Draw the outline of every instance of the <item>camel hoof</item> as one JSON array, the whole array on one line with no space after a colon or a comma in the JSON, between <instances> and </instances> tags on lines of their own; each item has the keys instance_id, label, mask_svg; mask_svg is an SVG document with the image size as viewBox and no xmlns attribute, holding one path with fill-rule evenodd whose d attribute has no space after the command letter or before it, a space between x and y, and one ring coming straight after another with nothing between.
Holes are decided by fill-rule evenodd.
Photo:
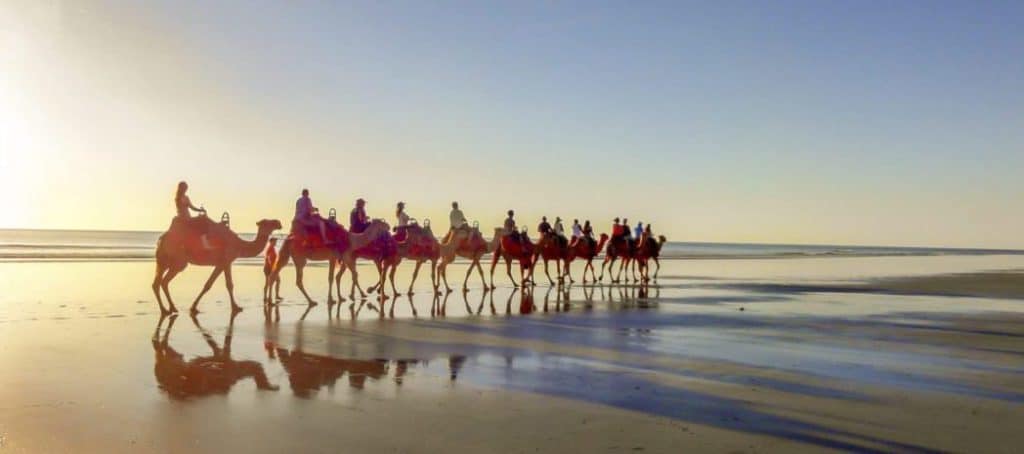
<instances>
[{"instance_id":1,"label":"camel hoof","mask_svg":"<svg viewBox=\"0 0 1024 454\"><path fill-rule=\"evenodd\" d=\"M191 307L189 312L193 317L201 312L195 307Z\"/></svg>"},{"instance_id":2,"label":"camel hoof","mask_svg":"<svg viewBox=\"0 0 1024 454\"><path fill-rule=\"evenodd\" d=\"M463 287L462 291L463 293L467 293L471 290L467 287Z\"/></svg>"},{"instance_id":3,"label":"camel hoof","mask_svg":"<svg viewBox=\"0 0 1024 454\"><path fill-rule=\"evenodd\" d=\"M314 307L318 305L318 303L314 301L309 301L308 303L308 307Z\"/></svg>"},{"instance_id":4,"label":"camel hoof","mask_svg":"<svg viewBox=\"0 0 1024 454\"><path fill-rule=\"evenodd\" d=\"M413 296L414 294L414 292L410 290L405 294L408 296Z\"/></svg>"},{"instance_id":5,"label":"camel hoof","mask_svg":"<svg viewBox=\"0 0 1024 454\"><path fill-rule=\"evenodd\" d=\"M232 305L232 312L237 314L238 313L243 311L243 308L240 306L236 305Z\"/></svg>"},{"instance_id":6,"label":"camel hoof","mask_svg":"<svg viewBox=\"0 0 1024 454\"><path fill-rule=\"evenodd\" d=\"M453 292L453 289L449 288L447 288L445 292L449 294Z\"/></svg>"}]
</instances>

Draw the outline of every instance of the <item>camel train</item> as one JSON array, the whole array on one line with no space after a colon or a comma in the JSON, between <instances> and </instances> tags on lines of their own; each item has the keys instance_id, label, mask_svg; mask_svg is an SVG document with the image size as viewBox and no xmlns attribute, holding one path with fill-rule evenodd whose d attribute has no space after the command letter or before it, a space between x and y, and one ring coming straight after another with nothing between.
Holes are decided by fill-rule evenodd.
<instances>
[{"instance_id":1,"label":"camel train","mask_svg":"<svg viewBox=\"0 0 1024 454\"><path fill-rule=\"evenodd\" d=\"M569 267L574 260L584 261L583 282L587 283L588 270L593 283L602 282L607 268L611 284L622 282L622 273L626 273L625 282L656 282L660 266L659 253L667 238L663 236L632 239L620 230L595 239L588 235L570 240L554 232L544 233L535 244L525 232L509 231L507 221L505 228L496 228L491 239L485 239L477 224L453 227L440 241L432 230L428 219L422 225L412 219L394 230L382 219L367 219L359 229L347 228L337 221L335 209L331 209L329 216L318 223L303 222L298 214L274 261L266 266L265 302L271 302L267 290L290 261L294 264L297 287L310 305L317 304L304 287L304 266L311 261L326 261L328 266L328 304L344 301L340 279L347 269L351 274L350 299L354 299L357 290L363 299L369 293L377 292L381 300L388 299L386 288L389 282L392 295L400 295L395 282L395 270L404 259L416 264L406 294L411 295L422 265L428 261L434 293L452 292L447 273L448 265L460 257L470 262L462 284L462 291L469 291L468 281L476 269L484 291L496 289L494 274L500 260L504 262L507 276L514 287L535 285L534 274L537 263L541 262L550 285L576 282ZM152 288L162 313L178 312L167 287L173 278L190 264L214 267L213 271L190 307L191 314L198 313L198 304L220 275L224 276L233 312L242 311L233 294L232 264L238 257L255 258L264 251L273 232L283 227L279 220L262 220L257 223L257 232L253 240L245 240L231 230L227 213L219 223L209 219L203 210L194 208L179 185L178 212L169 229L158 238L156 252L156 270ZM359 259L371 261L375 266L377 282L365 290L360 285L356 263ZM603 251L604 255L600 275L595 277L593 261ZM481 261L489 253L491 257L488 283ZM549 261L555 261L557 278L551 278ZM512 275L512 263L518 263L519 280ZM190 217L189 209L201 212L198 216ZM652 277L649 264L652 260L656 266ZM611 279L617 259L620 267ZM296 213L301 211L303 203L301 198Z\"/></svg>"}]
</instances>

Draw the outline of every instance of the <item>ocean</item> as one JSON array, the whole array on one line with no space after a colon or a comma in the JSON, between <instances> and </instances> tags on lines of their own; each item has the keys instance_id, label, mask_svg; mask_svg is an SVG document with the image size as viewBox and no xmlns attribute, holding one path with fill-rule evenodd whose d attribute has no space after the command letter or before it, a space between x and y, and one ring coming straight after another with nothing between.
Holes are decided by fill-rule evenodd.
<instances>
[{"instance_id":1,"label":"ocean","mask_svg":"<svg viewBox=\"0 0 1024 454\"><path fill-rule=\"evenodd\" d=\"M148 260L153 258L156 241L161 232L147 231L44 230L24 229L0 229L0 262L89 261L123 261ZM827 245L802 245L778 244L690 242L667 242L662 251L662 259L741 259L764 258L842 257L925 256L949 255L1024 255L1024 250L964 248L906 247ZM250 240L254 234L240 234ZM258 257L242 261L259 262Z\"/></svg>"}]
</instances>

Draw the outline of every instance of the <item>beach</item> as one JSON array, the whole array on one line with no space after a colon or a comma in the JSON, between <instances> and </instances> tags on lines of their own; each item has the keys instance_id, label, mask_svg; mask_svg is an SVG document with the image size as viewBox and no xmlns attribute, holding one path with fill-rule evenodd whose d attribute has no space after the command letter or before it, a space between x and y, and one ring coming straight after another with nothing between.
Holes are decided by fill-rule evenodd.
<instances>
[{"instance_id":1,"label":"beach","mask_svg":"<svg viewBox=\"0 0 1024 454\"><path fill-rule=\"evenodd\" d=\"M822 452L1015 452L1024 438L1015 427L1024 422L1024 343L1024 256L992 254L831 257L664 259L656 285L582 285L575 263L576 284L560 289L542 285L527 291L512 288L500 267L496 274L497 291L483 292L478 278L469 278L470 291L433 297L428 274L421 273L415 295L381 303L372 299L326 305L326 267L308 268L305 284L319 305L308 307L295 287L293 269L283 272L282 303L269 309L261 303L262 269L255 260L235 267L236 298L244 310L232 318L222 280L202 301L200 315L161 317L149 287L154 265L144 259L62 260L10 260L0 266L0 418L1 449L12 452L134 452L227 451L280 452ZM178 307L187 307L211 269L190 266L170 287ZM398 288L407 286L413 265L405 263L398 273ZM448 272L460 282L467 264L458 262ZM360 269L364 284L374 280L368 266ZM538 282L547 282L538 266Z\"/></svg>"}]
</instances>

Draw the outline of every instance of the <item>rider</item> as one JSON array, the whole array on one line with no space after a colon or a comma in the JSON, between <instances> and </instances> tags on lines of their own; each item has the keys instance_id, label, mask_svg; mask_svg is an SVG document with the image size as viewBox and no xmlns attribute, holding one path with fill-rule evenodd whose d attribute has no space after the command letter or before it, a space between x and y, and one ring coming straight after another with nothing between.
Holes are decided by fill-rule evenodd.
<instances>
[{"instance_id":1,"label":"rider","mask_svg":"<svg viewBox=\"0 0 1024 454\"><path fill-rule=\"evenodd\" d=\"M624 218L623 217L622 222L620 229L622 236L627 240L631 240L631 232L629 228L629 224L628 219Z\"/></svg>"},{"instance_id":2,"label":"rider","mask_svg":"<svg viewBox=\"0 0 1024 454\"><path fill-rule=\"evenodd\" d=\"M581 225L579 223L578 219L574 219L572 227L572 235L571 246L575 246L583 234Z\"/></svg>"},{"instance_id":3,"label":"rider","mask_svg":"<svg viewBox=\"0 0 1024 454\"><path fill-rule=\"evenodd\" d=\"M204 249L211 249L206 233L208 224L204 219L195 219L191 217L191 211L195 211L203 217L205 214L205 210L201 208L197 208L191 203L190 199L186 194L189 185L184 181L180 181L178 186L174 201L176 208L176 216L172 221L172 225L179 224L200 234L200 239Z\"/></svg>"},{"instance_id":4,"label":"rider","mask_svg":"<svg viewBox=\"0 0 1024 454\"><path fill-rule=\"evenodd\" d=\"M354 233L362 233L370 225L365 210L365 199L359 198L356 202L355 209L354 207L350 214L350 230Z\"/></svg>"},{"instance_id":5,"label":"rider","mask_svg":"<svg viewBox=\"0 0 1024 454\"><path fill-rule=\"evenodd\" d=\"M546 216L542 216L542 222L538 225L537 230L542 237L547 234L551 233L551 226L548 222Z\"/></svg>"},{"instance_id":6,"label":"rider","mask_svg":"<svg viewBox=\"0 0 1024 454\"><path fill-rule=\"evenodd\" d=\"M468 222L465 217L463 213L459 208L458 202L452 202L452 209L450 213L450 218L451 230L461 229L468 226Z\"/></svg>"},{"instance_id":7,"label":"rider","mask_svg":"<svg viewBox=\"0 0 1024 454\"><path fill-rule=\"evenodd\" d=\"M409 224L409 216L404 212L405 203L400 201L397 205L396 211L397 225L394 229L396 233L395 237L397 241L403 241L407 235L407 228Z\"/></svg>"},{"instance_id":8,"label":"rider","mask_svg":"<svg viewBox=\"0 0 1024 454\"><path fill-rule=\"evenodd\" d=\"M611 229L612 234L611 235L613 240L617 240L622 234L622 228L620 224L620 220L617 216L614 220L613 225Z\"/></svg>"},{"instance_id":9,"label":"rider","mask_svg":"<svg viewBox=\"0 0 1024 454\"><path fill-rule=\"evenodd\" d=\"M593 240L593 228L592 228L590 220L586 220L583 226L582 231L583 236L591 240Z\"/></svg>"},{"instance_id":10,"label":"rider","mask_svg":"<svg viewBox=\"0 0 1024 454\"><path fill-rule=\"evenodd\" d=\"M637 225L634 230L634 238L639 239L643 236L644 230L643 223L638 221Z\"/></svg>"},{"instance_id":11,"label":"rider","mask_svg":"<svg viewBox=\"0 0 1024 454\"><path fill-rule=\"evenodd\" d=\"M557 241L560 246L566 246L568 242L566 238L565 233L564 227L562 221L560 217L556 217L554 228L554 234Z\"/></svg>"},{"instance_id":12,"label":"rider","mask_svg":"<svg viewBox=\"0 0 1024 454\"><path fill-rule=\"evenodd\" d=\"M468 222L463 213L459 208L458 202L453 201L451 205L452 209L449 216L450 222L450 229L443 240L443 242L448 242L456 230L468 229Z\"/></svg>"},{"instance_id":13,"label":"rider","mask_svg":"<svg viewBox=\"0 0 1024 454\"><path fill-rule=\"evenodd\" d=\"M311 227L315 227L319 230L321 238L325 245L329 243L327 238L325 222L319 215L309 195L309 190L304 188L301 193L301 197L297 199L296 203L295 214L293 221L293 226Z\"/></svg>"},{"instance_id":14,"label":"rider","mask_svg":"<svg viewBox=\"0 0 1024 454\"><path fill-rule=\"evenodd\" d=\"M507 213L508 217L505 219L503 227L503 235L508 236L510 235L517 236L518 233L516 228L516 224L514 220L514 210L508 210Z\"/></svg>"}]
</instances>

